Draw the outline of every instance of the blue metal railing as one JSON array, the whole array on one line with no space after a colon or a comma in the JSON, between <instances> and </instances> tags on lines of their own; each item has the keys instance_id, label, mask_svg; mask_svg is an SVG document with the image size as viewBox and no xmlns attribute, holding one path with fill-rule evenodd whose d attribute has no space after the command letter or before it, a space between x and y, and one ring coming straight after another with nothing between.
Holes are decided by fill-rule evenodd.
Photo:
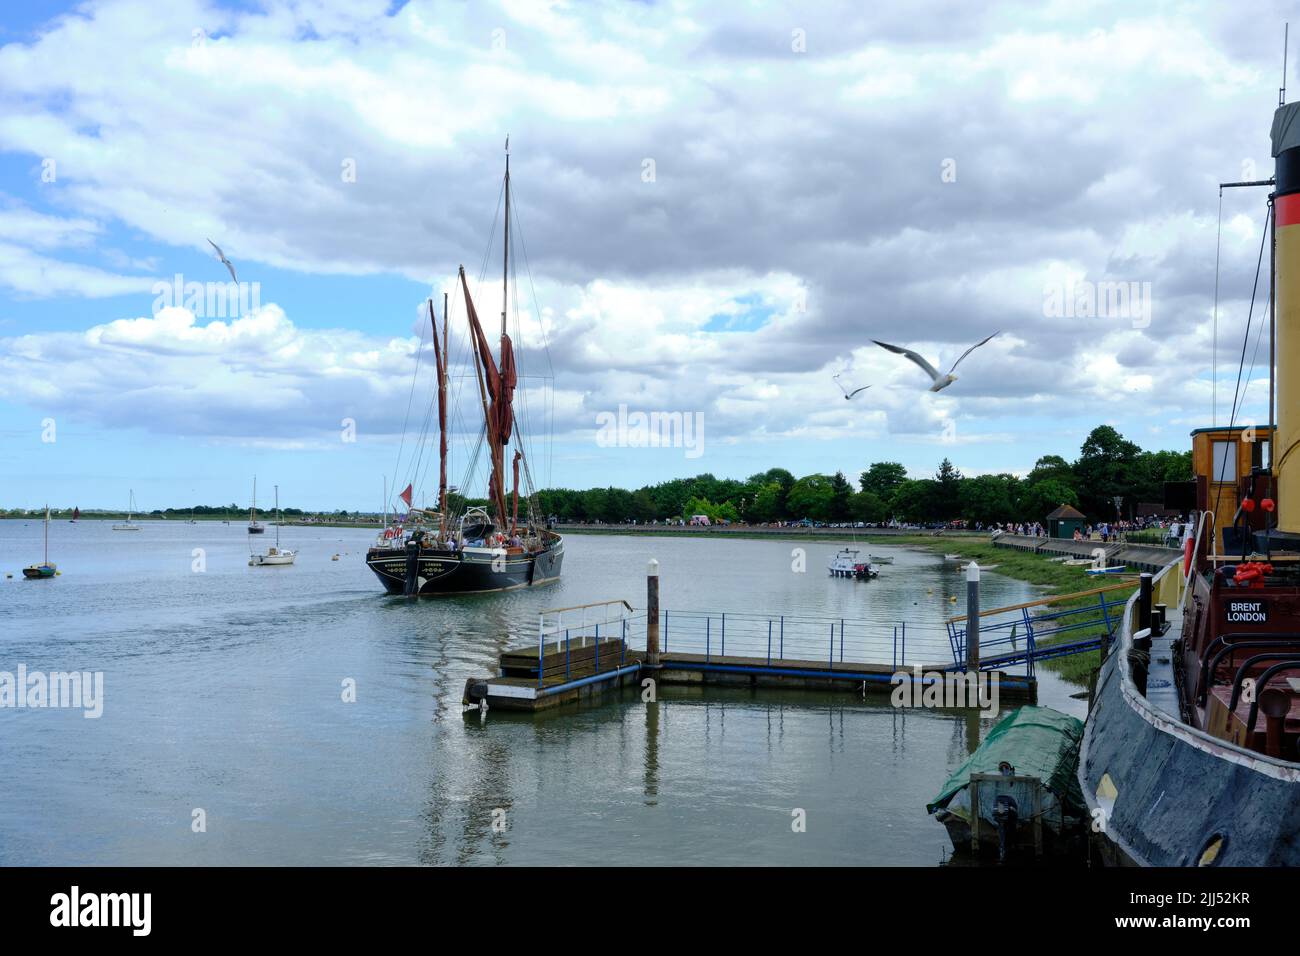
<instances>
[{"instance_id":1,"label":"blue metal railing","mask_svg":"<svg viewBox=\"0 0 1300 956\"><path fill-rule=\"evenodd\" d=\"M809 617L741 612L664 610L660 615L660 646L663 653L700 655L707 664L722 656L753 658L774 665L783 661L799 661L834 667L847 663L889 665L896 669L917 664L938 666L952 657L951 645L945 643L947 631L943 623L929 625L897 621L856 621L839 617ZM637 619L629 639L637 646L644 647L644 617Z\"/></svg>"},{"instance_id":2,"label":"blue metal railing","mask_svg":"<svg viewBox=\"0 0 1300 956\"><path fill-rule=\"evenodd\" d=\"M1108 602L1108 592L1097 594L1098 602L1034 614L1029 606L1020 608L1006 619L994 623L980 617L980 669L997 669L1024 664L1027 676L1035 676L1035 661L1059 657L1105 647L1112 638L1120 618L1111 616L1111 610L1125 606L1127 598ZM959 621L949 621L948 628L954 669L964 669L966 664L967 630ZM1104 634L1067 642L1056 642L1059 635L1102 626Z\"/></svg>"},{"instance_id":3,"label":"blue metal railing","mask_svg":"<svg viewBox=\"0 0 1300 956\"><path fill-rule=\"evenodd\" d=\"M856 621L841 617L809 617L743 612L663 610L660 614L660 643L663 654L697 655L707 664L719 663L719 658L751 658L772 667L849 669L861 665L889 666L893 672L920 666L944 670L965 669L967 633L960 620L930 624L914 621ZM1111 592L1102 592L1096 602L1070 608L1026 607L1005 613L985 612L980 628L981 669L1003 670L1024 665L1026 676L1035 676L1035 662L1105 646L1120 621L1125 599L1107 600ZM563 641L565 679L573 680L572 649L595 639L594 668L626 666L632 653L645 649L646 613L635 612L619 619L549 631L546 642L539 642L538 655L540 688L543 643L556 652ZM610 639L612 630L622 638L616 664L602 653L599 642ZM1072 642L1059 640L1077 631L1100 627L1106 633Z\"/></svg>"}]
</instances>

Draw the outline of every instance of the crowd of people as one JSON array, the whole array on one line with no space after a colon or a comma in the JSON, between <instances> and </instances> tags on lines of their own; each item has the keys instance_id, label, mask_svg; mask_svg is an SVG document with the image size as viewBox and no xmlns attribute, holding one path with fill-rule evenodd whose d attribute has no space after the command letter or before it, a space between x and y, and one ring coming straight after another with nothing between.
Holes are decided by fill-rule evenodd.
<instances>
[{"instance_id":1,"label":"crowd of people","mask_svg":"<svg viewBox=\"0 0 1300 956\"><path fill-rule=\"evenodd\" d=\"M1134 520L1122 520L1111 522L1088 523L1081 528L1075 529L1072 536L1075 541L1098 541L1105 543L1127 541L1133 532L1163 531L1167 533L1159 535L1160 543L1171 546L1177 546L1187 529L1187 519L1156 516L1147 516ZM1048 537L1048 532L1042 522L996 523L987 526L977 523L972 526L975 530L987 530L996 534L1001 533L1032 537Z\"/></svg>"}]
</instances>

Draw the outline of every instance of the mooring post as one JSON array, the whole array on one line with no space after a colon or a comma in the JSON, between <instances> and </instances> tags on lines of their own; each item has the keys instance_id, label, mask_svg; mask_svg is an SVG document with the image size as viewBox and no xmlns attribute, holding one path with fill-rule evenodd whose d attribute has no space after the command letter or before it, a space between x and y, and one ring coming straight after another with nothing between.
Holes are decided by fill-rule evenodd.
<instances>
[{"instance_id":1,"label":"mooring post","mask_svg":"<svg viewBox=\"0 0 1300 956\"><path fill-rule=\"evenodd\" d=\"M968 672L978 673L980 666L979 632L980 624L979 612L980 608L979 594L980 568L976 561L972 560L966 569L967 591L967 629L966 668Z\"/></svg>"},{"instance_id":2,"label":"mooring post","mask_svg":"<svg viewBox=\"0 0 1300 956\"><path fill-rule=\"evenodd\" d=\"M658 667L660 662L659 634L659 578L658 574L659 562L653 558L648 562L647 577L647 665L651 667Z\"/></svg>"},{"instance_id":3,"label":"mooring post","mask_svg":"<svg viewBox=\"0 0 1300 956\"><path fill-rule=\"evenodd\" d=\"M1137 630L1149 630L1151 626L1151 619L1153 584L1153 574L1144 571L1139 578L1139 590Z\"/></svg>"}]
</instances>

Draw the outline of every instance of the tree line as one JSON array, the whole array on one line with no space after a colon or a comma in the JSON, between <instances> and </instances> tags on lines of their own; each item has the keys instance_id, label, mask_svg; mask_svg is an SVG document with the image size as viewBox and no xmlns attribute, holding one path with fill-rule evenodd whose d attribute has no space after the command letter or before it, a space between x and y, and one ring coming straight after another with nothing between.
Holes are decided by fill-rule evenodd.
<instances>
[{"instance_id":1,"label":"tree line","mask_svg":"<svg viewBox=\"0 0 1300 956\"><path fill-rule=\"evenodd\" d=\"M967 477L946 457L931 478L910 478L901 462L874 462L858 475L856 488L842 472L796 477L784 468L773 468L742 480L717 478L711 474L672 480L631 490L611 487L582 490L548 489L537 493L541 510L562 520L612 523L670 521L705 513L710 519L755 524L795 521L883 523L892 520L919 523L945 522L959 519L983 524L1040 521L1062 503L1077 507L1092 521L1132 518L1138 502L1163 503L1165 482L1191 480L1191 452L1145 451L1108 425L1091 430L1073 463L1058 455L1043 455L1023 478L1007 473ZM1118 515L1114 499L1122 498Z\"/></svg>"}]
</instances>

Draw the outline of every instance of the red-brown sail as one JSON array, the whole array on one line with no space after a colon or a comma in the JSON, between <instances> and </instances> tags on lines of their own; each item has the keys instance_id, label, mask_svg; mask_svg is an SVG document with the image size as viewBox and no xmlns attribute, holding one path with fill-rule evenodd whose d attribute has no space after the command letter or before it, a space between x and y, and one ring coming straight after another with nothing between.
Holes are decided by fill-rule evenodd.
<instances>
[{"instance_id":1,"label":"red-brown sail","mask_svg":"<svg viewBox=\"0 0 1300 956\"><path fill-rule=\"evenodd\" d=\"M506 514L503 478L503 449L509 443L513 426L513 395L518 381L512 343L508 334L502 333L500 364L495 359L476 312L462 265L459 271L470 325L480 366L483 370L489 405L486 411L488 440L492 455L492 474L491 485L499 519L503 525Z\"/></svg>"}]
</instances>

